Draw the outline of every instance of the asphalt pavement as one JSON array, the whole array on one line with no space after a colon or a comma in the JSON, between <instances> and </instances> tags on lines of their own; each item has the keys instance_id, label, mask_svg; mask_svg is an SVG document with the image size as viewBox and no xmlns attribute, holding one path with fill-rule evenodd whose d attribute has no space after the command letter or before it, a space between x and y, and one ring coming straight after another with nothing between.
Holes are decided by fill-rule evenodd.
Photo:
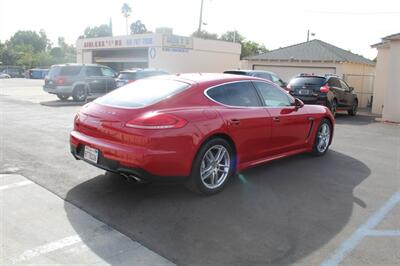
<instances>
[{"instance_id":1,"label":"asphalt pavement","mask_svg":"<svg viewBox=\"0 0 400 266\"><path fill-rule=\"evenodd\" d=\"M338 114L333 144L326 156L316 158L306 154L295 156L263 165L243 172L234 178L222 193L209 197L199 196L190 192L178 183L135 184L115 175L107 175L102 171L73 158L69 151L68 135L71 129L74 116L79 109L79 104L73 103L67 105L42 92L37 81L21 80L0 80L1 146L0 173L22 175L60 198L64 202L65 218L78 236L84 236L89 228L76 220L70 206L77 207L94 218L170 262L180 265L283 265L293 264L314 265L335 265L339 264L364 265L369 264L400 265L400 204L395 197L400 190L400 129L398 125L376 122L374 116L364 114L354 117ZM104 250L105 246L81 237L83 242L103 263L116 264ZM380 212L394 196L394 203L379 216ZM36 217L26 217L26 222L18 219L17 223L25 223ZM126 258L126 264L132 264L130 259ZM370 231L362 231L363 225ZM18 203L23 209L24 201ZM376 224L369 222L373 218ZM51 260L57 262L57 256ZM54 227L58 224L47 224Z\"/></svg>"}]
</instances>

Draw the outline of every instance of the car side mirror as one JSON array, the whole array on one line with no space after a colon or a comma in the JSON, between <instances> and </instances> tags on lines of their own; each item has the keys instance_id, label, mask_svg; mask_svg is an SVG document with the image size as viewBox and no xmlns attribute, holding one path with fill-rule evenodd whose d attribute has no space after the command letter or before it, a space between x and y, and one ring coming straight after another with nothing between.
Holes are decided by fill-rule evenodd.
<instances>
[{"instance_id":1,"label":"car side mirror","mask_svg":"<svg viewBox=\"0 0 400 266\"><path fill-rule=\"evenodd\" d=\"M296 109L302 108L304 105L304 104L300 99L296 98L295 97L294 105Z\"/></svg>"},{"instance_id":2,"label":"car side mirror","mask_svg":"<svg viewBox=\"0 0 400 266\"><path fill-rule=\"evenodd\" d=\"M354 87L349 87L349 91L351 92L354 91Z\"/></svg>"}]
</instances>

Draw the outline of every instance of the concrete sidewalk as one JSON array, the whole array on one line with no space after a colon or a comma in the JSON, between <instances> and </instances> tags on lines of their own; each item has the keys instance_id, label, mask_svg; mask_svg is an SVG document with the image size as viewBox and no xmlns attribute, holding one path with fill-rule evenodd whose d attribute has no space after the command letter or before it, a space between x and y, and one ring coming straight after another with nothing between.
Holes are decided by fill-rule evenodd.
<instances>
[{"instance_id":1,"label":"concrete sidewalk","mask_svg":"<svg viewBox=\"0 0 400 266\"><path fill-rule=\"evenodd\" d=\"M94 218L75 206L61 199L52 193L20 175L14 174L1 174L0 179L0 199L1 225L0 232L1 238L0 265L25 264L90 264L102 265L106 264L117 265L173 265L172 263L143 246ZM75 223L80 223L80 228L87 228L78 235L71 224L71 220Z\"/></svg>"}]
</instances>

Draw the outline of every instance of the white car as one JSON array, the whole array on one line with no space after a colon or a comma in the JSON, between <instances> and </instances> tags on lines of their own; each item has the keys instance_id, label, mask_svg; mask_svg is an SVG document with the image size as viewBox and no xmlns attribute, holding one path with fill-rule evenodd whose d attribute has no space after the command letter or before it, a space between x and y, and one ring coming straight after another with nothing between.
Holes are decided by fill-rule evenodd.
<instances>
[{"instance_id":1,"label":"white car","mask_svg":"<svg viewBox=\"0 0 400 266\"><path fill-rule=\"evenodd\" d=\"M0 79L5 79L10 78L12 77L8 74L4 73L0 73Z\"/></svg>"}]
</instances>

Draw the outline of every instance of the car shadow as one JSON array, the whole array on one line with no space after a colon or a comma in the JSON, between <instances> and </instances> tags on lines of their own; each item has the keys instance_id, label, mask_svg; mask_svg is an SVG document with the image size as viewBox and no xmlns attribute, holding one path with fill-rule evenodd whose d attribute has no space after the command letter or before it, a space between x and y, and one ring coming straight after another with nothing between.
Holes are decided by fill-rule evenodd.
<instances>
[{"instance_id":1,"label":"car shadow","mask_svg":"<svg viewBox=\"0 0 400 266\"><path fill-rule=\"evenodd\" d=\"M337 113L335 119L335 123L341 125L366 125L377 122L376 119L380 116L369 114L358 114L355 116L350 116L346 114L342 113Z\"/></svg>"},{"instance_id":2,"label":"car shadow","mask_svg":"<svg viewBox=\"0 0 400 266\"><path fill-rule=\"evenodd\" d=\"M91 101L95 99L89 99L86 101L81 101L67 100L61 101L63 100L44 101L40 102L41 105L49 107L58 107L75 106L82 106Z\"/></svg>"},{"instance_id":3,"label":"car shadow","mask_svg":"<svg viewBox=\"0 0 400 266\"><path fill-rule=\"evenodd\" d=\"M354 204L366 207L362 200L353 196L353 189L370 175L370 169L360 161L341 153L332 150L322 157L312 157L308 155L300 155L269 163L238 174L221 193L206 197L192 193L179 184L173 183L133 184L113 175L99 175L73 188L67 193L66 200L78 206L90 214L173 262L179 265L220 265L291 264L320 248L342 230L351 216ZM73 227L79 235L85 235L85 229L66 206L66 211ZM89 242L85 243L102 258L102 251Z\"/></svg>"}]
</instances>

